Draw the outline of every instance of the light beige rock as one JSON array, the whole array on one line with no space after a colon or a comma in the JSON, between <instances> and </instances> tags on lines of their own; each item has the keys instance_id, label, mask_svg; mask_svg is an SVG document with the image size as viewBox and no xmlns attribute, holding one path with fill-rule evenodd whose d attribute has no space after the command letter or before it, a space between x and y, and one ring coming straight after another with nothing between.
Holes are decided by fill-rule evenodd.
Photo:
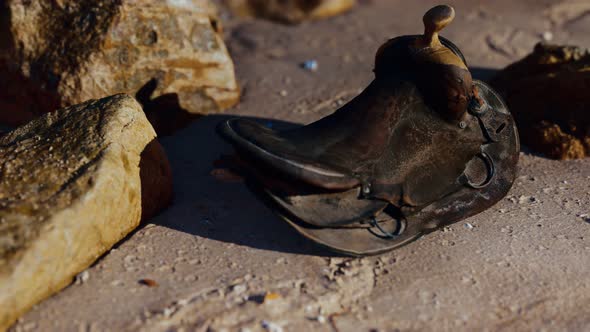
<instances>
[{"instance_id":1,"label":"light beige rock","mask_svg":"<svg viewBox=\"0 0 590 332\"><path fill-rule=\"evenodd\" d=\"M0 137L0 330L5 329L21 314L33 305L69 284L74 276L86 268L138 225L143 213L146 218L170 202L171 193L171 177L166 157L155 139L155 133L138 103L131 97L122 94L54 111Z\"/></svg>"},{"instance_id":2,"label":"light beige rock","mask_svg":"<svg viewBox=\"0 0 590 332\"><path fill-rule=\"evenodd\" d=\"M163 112L175 112L179 109L191 114L215 113L238 102L239 90L235 79L233 64L220 34L220 26L209 0L86 0L34 1L6 0L4 7L0 6L0 72L4 78L0 83L0 123L21 124L45 112L91 99L123 92L134 95L142 88L140 102L152 111ZM155 111L153 105L161 106ZM160 97L167 102L161 103Z\"/></svg>"},{"instance_id":3,"label":"light beige rock","mask_svg":"<svg viewBox=\"0 0 590 332\"><path fill-rule=\"evenodd\" d=\"M340 14L349 10L355 5L356 0L224 0L230 9L239 15L261 17L287 23L298 23L305 20L312 19L320 19Z\"/></svg>"}]
</instances>

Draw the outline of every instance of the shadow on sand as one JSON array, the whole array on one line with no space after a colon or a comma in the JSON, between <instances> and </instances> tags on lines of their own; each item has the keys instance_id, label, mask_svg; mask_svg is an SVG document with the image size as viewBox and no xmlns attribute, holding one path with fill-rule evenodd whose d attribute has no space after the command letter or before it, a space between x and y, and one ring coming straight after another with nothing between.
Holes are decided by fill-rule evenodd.
<instances>
[{"instance_id":1,"label":"shadow on sand","mask_svg":"<svg viewBox=\"0 0 590 332\"><path fill-rule=\"evenodd\" d=\"M233 149L220 138L215 131L216 124L233 117L216 115L203 117L170 137L165 137L161 140L170 161L174 178L174 202L168 209L148 222L190 234L215 240L260 249L290 253L325 256L339 256L304 238L273 213L249 190L243 181L235 182L220 181L212 176L213 164L221 155L233 153ZM279 128L286 128L296 126L296 124L266 119L252 119Z\"/></svg>"}]
</instances>

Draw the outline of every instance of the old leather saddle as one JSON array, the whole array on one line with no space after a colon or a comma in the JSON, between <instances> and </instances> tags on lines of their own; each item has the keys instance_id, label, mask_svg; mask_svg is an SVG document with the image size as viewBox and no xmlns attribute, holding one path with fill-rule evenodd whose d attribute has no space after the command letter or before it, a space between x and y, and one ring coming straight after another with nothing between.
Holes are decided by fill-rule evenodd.
<instances>
[{"instance_id":1,"label":"old leather saddle","mask_svg":"<svg viewBox=\"0 0 590 332\"><path fill-rule=\"evenodd\" d=\"M519 152L519 139L513 119L500 97L486 84L472 79L463 56L456 46L437 34L454 19L454 9L448 6L436 6L424 15L425 34L393 38L380 47L376 56L374 81L358 96L332 114L306 126L290 130L276 131L256 122L238 118L223 122L217 128L220 135L235 147L240 163L239 169L273 209L299 232L310 239L339 252L354 255L377 254L400 246L436 229L485 210L505 196L514 181Z\"/></svg>"}]
</instances>

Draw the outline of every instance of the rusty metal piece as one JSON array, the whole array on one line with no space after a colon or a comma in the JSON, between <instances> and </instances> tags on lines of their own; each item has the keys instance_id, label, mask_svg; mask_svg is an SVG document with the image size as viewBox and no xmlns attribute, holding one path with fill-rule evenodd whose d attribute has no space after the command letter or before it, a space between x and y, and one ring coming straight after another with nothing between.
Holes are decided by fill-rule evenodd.
<instances>
[{"instance_id":1,"label":"rusty metal piece","mask_svg":"<svg viewBox=\"0 0 590 332\"><path fill-rule=\"evenodd\" d=\"M473 80L461 53L450 41L438 36L438 32L454 18L454 10L448 6L437 6L424 15L425 34L418 36L401 36L386 42L376 53L375 80L358 96L332 114L309 125L285 131L276 131L250 120L232 119L221 123L218 128L219 134L234 146L240 159L240 170L255 190L272 209L303 235L331 249L351 255L377 254L398 247L438 228L485 210L506 195L514 180L519 151L518 135L513 119L499 96L484 83Z\"/></svg>"}]
</instances>

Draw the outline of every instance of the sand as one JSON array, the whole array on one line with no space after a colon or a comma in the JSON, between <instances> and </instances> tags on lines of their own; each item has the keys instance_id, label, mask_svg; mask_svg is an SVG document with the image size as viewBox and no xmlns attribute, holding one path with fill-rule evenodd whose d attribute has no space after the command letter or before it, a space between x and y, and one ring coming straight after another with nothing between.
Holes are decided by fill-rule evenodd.
<instances>
[{"instance_id":1,"label":"sand","mask_svg":"<svg viewBox=\"0 0 590 332\"><path fill-rule=\"evenodd\" d=\"M219 182L209 175L215 158L232 150L215 135L214 128L219 121L235 114L305 124L326 115L366 86L372 78L372 62L376 48L389 37L422 32L421 16L434 1L363 1L354 11L336 18L293 26L279 25L266 21L226 18L225 35L243 91L242 103L222 115L205 117L163 141L175 176L175 201L170 208L139 229L101 259L78 282L32 309L13 329L19 330L63 331L143 330L152 331L259 331L283 331L455 330L478 329L501 330L589 330L590 322L590 160L554 161L526 152L521 153L519 176L507 197L487 211L429 235L405 247L380 256L357 259L336 256L303 239L269 211L239 182ZM461 48L476 77L485 78L531 51L534 44L550 31L554 42L590 46L588 5L564 5L566 1L460 1L449 1L457 11L455 22L442 33ZM301 68L300 63L310 59L317 60L318 68L314 73ZM137 282L148 277L158 284L152 288Z\"/></svg>"}]
</instances>

